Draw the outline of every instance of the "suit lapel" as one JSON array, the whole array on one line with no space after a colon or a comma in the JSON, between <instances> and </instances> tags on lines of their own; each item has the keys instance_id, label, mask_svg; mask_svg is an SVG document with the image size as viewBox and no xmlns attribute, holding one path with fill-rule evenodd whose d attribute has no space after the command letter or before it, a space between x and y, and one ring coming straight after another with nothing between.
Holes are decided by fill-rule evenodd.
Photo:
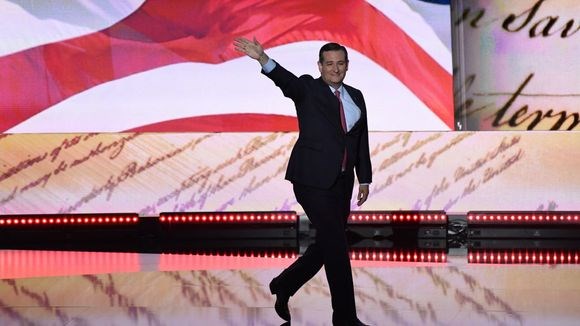
<instances>
[{"instance_id":1,"label":"suit lapel","mask_svg":"<svg viewBox=\"0 0 580 326\"><path fill-rule=\"evenodd\" d=\"M336 97L332 92L329 87L321 78L317 79L320 89L320 94L322 95L322 99L325 103L320 108L324 114L330 122L339 132L343 133L342 126L340 120L340 112L338 99Z\"/></svg>"}]
</instances>

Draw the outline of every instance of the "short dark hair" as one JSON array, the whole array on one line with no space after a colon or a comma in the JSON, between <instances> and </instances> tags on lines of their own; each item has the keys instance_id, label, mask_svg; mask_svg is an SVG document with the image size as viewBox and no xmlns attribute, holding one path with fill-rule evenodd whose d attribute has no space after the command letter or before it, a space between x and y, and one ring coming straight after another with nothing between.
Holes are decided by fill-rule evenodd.
<instances>
[{"instance_id":1,"label":"short dark hair","mask_svg":"<svg viewBox=\"0 0 580 326\"><path fill-rule=\"evenodd\" d=\"M348 53L345 47L337 43L331 42L332 43L327 43L320 48L319 55L319 62L322 63L324 59L323 57L323 53L329 51L337 51L342 50L345 55L345 59L348 63Z\"/></svg>"}]
</instances>

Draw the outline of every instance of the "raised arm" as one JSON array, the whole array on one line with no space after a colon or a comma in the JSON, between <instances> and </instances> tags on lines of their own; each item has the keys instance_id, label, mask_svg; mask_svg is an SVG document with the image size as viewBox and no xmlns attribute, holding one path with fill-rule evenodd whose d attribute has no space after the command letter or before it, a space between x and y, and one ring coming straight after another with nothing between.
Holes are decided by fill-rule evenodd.
<instances>
[{"instance_id":1,"label":"raised arm","mask_svg":"<svg viewBox=\"0 0 580 326\"><path fill-rule=\"evenodd\" d=\"M233 44L236 51L243 53L251 58L257 60L263 67L267 63L269 59L268 55L264 51L262 45L258 42L255 36L252 41L242 37L235 39Z\"/></svg>"},{"instance_id":2,"label":"raised arm","mask_svg":"<svg viewBox=\"0 0 580 326\"><path fill-rule=\"evenodd\" d=\"M245 54L249 57L258 61L262 67L262 72L276 84L282 91L284 95L296 102L300 100L304 94L304 85L299 80L299 78L279 65L266 54L261 44L254 37L252 41L242 37L235 39L233 45L237 51ZM312 80L312 77L305 78Z\"/></svg>"}]
</instances>

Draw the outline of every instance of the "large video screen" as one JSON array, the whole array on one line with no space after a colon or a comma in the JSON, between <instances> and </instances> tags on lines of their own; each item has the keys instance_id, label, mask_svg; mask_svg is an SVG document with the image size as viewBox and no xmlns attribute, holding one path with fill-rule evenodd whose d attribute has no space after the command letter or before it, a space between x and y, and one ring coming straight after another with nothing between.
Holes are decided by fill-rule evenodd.
<instances>
[{"instance_id":1,"label":"large video screen","mask_svg":"<svg viewBox=\"0 0 580 326\"><path fill-rule=\"evenodd\" d=\"M288 131L297 129L294 107L268 79L261 75L259 64L234 50L232 42L235 37L256 37L265 47L269 55L297 75L308 74L318 77L317 57L319 48L326 42L336 41L349 49L350 68L345 82L362 90L368 106L370 131L411 130L449 130L453 128L452 74L450 10L449 1L392 0L344 1L279 0L266 2L257 0L84 0L60 2L16 0L0 2L0 133L45 133L145 131L154 132L177 131Z\"/></svg>"},{"instance_id":2,"label":"large video screen","mask_svg":"<svg viewBox=\"0 0 580 326\"><path fill-rule=\"evenodd\" d=\"M571 1L464 1L451 20L449 5L431 1L323 1L147 1L125 0L57 2L54 1L0 1L0 214L136 212L145 217L167 211L301 210L283 176L290 151L297 138L294 106L260 71L259 64L234 51L231 41L237 36L258 37L272 57L296 74L319 75L316 62L320 45L333 40L348 46L350 63L346 82L364 91L371 132L369 136L373 174L369 198L361 210L434 209L460 214L473 210L578 210L579 177L576 171L580 159L572 155L580 140L571 132L521 132L510 129L527 130L534 120L517 110L535 111L540 107L573 112L577 83L564 82L575 78L577 64L549 58L547 43L560 55L575 53L578 22L567 23L575 11ZM456 94L473 100L464 102L467 113L453 118L450 24L464 29L465 42L455 49L463 49L466 60L454 76L470 76L467 89ZM505 124L493 126L499 104L487 105L491 100L510 104L499 121L518 121L518 128ZM509 30L525 24L520 32L505 31L501 25L505 21ZM554 20L553 35L541 35ZM448 132L455 126L478 132ZM539 129L548 123L547 119L532 129ZM559 128L568 129L571 118ZM506 129L498 133L480 131Z\"/></svg>"}]
</instances>

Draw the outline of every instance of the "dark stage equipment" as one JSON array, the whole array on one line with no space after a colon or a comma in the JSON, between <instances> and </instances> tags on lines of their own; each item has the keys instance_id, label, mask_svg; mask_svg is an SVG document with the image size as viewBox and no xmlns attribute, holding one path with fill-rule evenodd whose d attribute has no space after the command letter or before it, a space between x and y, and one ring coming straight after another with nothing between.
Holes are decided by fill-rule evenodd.
<instances>
[{"instance_id":1,"label":"dark stage equipment","mask_svg":"<svg viewBox=\"0 0 580 326\"><path fill-rule=\"evenodd\" d=\"M491 212L475 211L468 213L467 217L468 229L468 238L473 239L510 238L535 239L580 238L580 212L533 212L529 211L519 212Z\"/></svg>"},{"instance_id":2,"label":"dark stage equipment","mask_svg":"<svg viewBox=\"0 0 580 326\"><path fill-rule=\"evenodd\" d=\"M446 239L447 235L447 216L445 212L441 211L357 211L350 214L347 227L350 232L357 236L364 238L403 238L412 239L416 238L427 239Z\"/></svg>"},{"instance_id":3,"label":"dark stage equipment","mask_svg":"<svg viewBox=\"0 0 580 326\"><path fill-rule=\"evenodd\" d=\"M115 213L113 214L64 214L36 215L8 215L0 216L0 246L4 248L27 248L46 249L61 248L72 243L82 243L97 242L105 247L117 240L125 242L137 241L140 233L139 227L141 219L136 213Z\"/></svg>"},{"instance_id":4,"label":"dark stage equipment","mask_svg":"<svg viewBox=\"0 0 580 326\"><path fill-rule=\"evenodd\" d=\"M557 211L535 212L531 211L515 212L498 211L488 212L477 211L467 213L467 232L468 262L483 264L579 264L580 242L580 216L578 212Z\"/></svg>"}]
</instances>

